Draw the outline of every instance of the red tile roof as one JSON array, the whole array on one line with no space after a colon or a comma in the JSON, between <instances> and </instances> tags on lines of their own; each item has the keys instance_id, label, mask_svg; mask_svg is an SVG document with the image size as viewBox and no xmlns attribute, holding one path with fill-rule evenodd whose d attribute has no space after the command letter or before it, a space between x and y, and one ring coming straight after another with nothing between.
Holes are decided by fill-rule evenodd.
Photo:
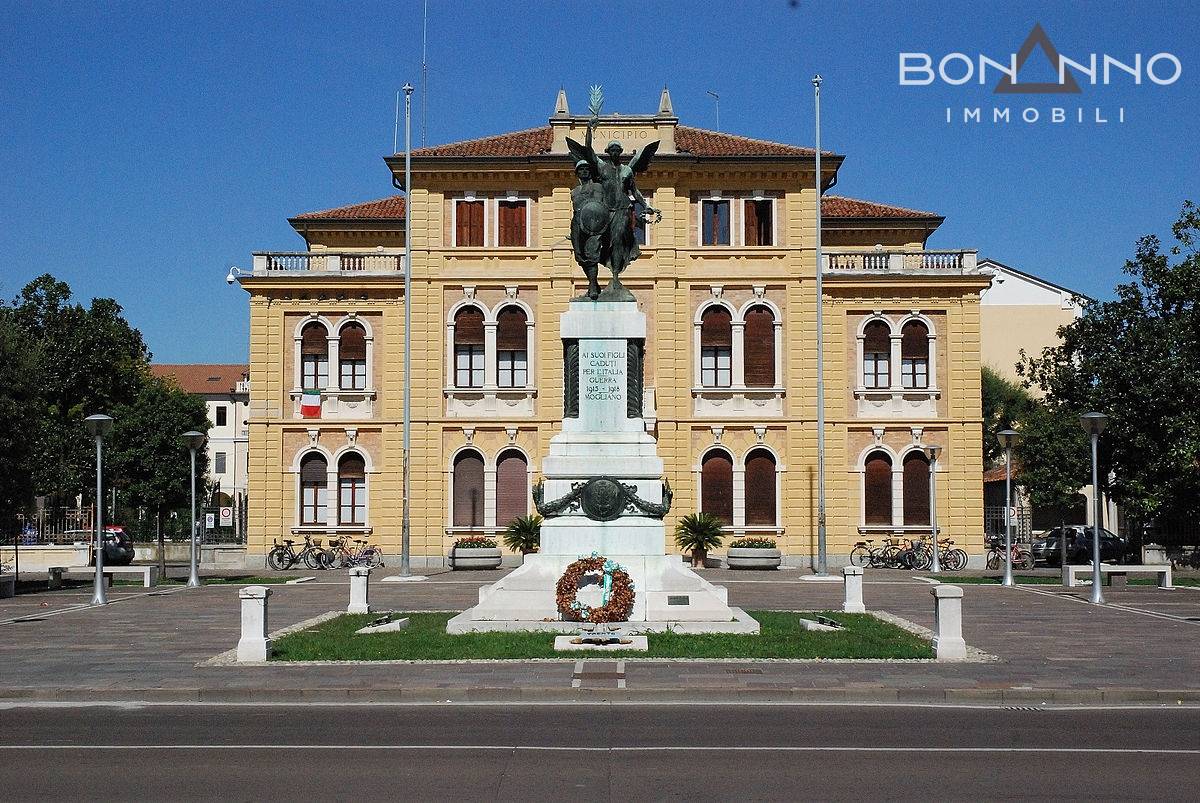
<instances>
[{"instance_id":1,"label":"red tile roof","mask_svg":"<svg viewBox=\"0 0 1200 803\"><path fill-rule=\"evenodd\" d=\"M822 214L824 218L940 218L941 216L935 213L886 204L837 196L827 196L822 198Z\"/></svg>"},{"instance_id":2,"label":"red tile roof","mask_svg":"<svg viewBox=\"0 0 1200 803\"><path fill-rule=\"evenodd\" d=\"M404 195L394 195L386 198L340 207L300 214L292 219L302 219L306 220L323 219L404 219L406 202Z\"/></svg>"},{"instance_id":3,"label":"red tile roof","mask_svg":"<svg viewBox=\"0 0 1200 803\"><path fill-rule=\"evenodd\" d=\"M1002 465L997 467L986 469L983 474L983 482L985 483L1006 481L1006 467ZM1013 470L1013 478L1014 482L1018 480L1020 473L1020 466L1014 459Z\"/></svg>"},{"instance_id":4,"label":"red tile roof","mask_svg":"<svg viewBox=\"0 0 1200 803\"><path fill-rule=\"evenodd\" d=\"M413 156L452 157L528 157L549 153L554 135L549 125L500 135L414 149ZM815 153L813 149L707 130L678 124L675 135L678 152L699 156L811 156Z\"/></svg>"},{"instance_id":5,"label":"red tile roof","mask_svg":"<svg viewBox=\"0 0 1200 803\"><path fill-rule=\"evenodd\" d=\"M248 376L249 366L245 364L151 364L150 371L156 377L173 379L184 391L199 394L219 394L234 393L237 382Z\"/></svg>"}]
</instances>

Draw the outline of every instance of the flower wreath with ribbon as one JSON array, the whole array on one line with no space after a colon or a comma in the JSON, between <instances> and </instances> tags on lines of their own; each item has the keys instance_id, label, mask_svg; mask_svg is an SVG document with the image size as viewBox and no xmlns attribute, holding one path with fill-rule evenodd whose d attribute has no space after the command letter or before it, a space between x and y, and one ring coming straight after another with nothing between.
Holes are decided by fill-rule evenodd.
<instances>
[{"instance_id":1,"label":"flower wreath with ribbon","mask_svg":"<svg viewBox=\"0 0 1200 803\"><path fill-rule=\"evenodd\" d=\"M593 622L597 624L628 621L633 608L635 595L633 582L624 567L600 555L593 553L570 564L557 583L556 590L556 601L558 610L565 620ZM602 590L602 605L594 607L583 604L577 598L581 580L586 574L601 574Z\"/></svg>"}]
</instances>

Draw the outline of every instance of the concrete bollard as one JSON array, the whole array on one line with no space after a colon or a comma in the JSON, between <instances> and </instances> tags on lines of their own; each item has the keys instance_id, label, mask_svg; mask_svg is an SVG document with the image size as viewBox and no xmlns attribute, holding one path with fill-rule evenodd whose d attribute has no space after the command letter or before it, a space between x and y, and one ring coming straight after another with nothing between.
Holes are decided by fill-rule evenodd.
<instances>
[{"instance_id":1,"label":"concrete bollard","mask_svg":"<svg viewBox=\"0 0 1200 803\"><path fill-rule=\"evenodd\" d=\"M361 566L349 568L350 584L350 594L347 612L353 614L363 614L371 612L368 595L369 591L369 582L370 568Z\"/></svg>"},{"instance_id":2,"label":"concrete bollard","mask_svg":"<svg viewBox=\"0 0 1200 803\"><path fill-rule=\"evenodd\" d=\"M259 662L266 661L270 653L270 641L267 637L267 600L271 593L271 589L261 586L248 586L240 590L239 595L241 602L241 637L237 646L237 662Z\"/></svg>"},{"instance_id":3,"label":"concrete bollard","mask_svg":"<svg viewBox=\"0 0 1200 803\"><path fill-rule=\"evenodd\" d=\"M954 661L966 659L966 646L962 634L962 602L963 592L961 588L953 585L937 585L930 590L935 599L935 620L933 644L937 661Z\"/></svg>"},{"instance_id":4,"label":"concrete bollard","mask_svg":"<svg viewBox=\"0 0 1200 803\"><path fill-rule=\"evenodd\" d=\"M849 613L865 613L866 609L863 600L863 590L864 568L856 566L847 566L843 568L844 594L843 611Z\"/></svg>"}]
</instances>

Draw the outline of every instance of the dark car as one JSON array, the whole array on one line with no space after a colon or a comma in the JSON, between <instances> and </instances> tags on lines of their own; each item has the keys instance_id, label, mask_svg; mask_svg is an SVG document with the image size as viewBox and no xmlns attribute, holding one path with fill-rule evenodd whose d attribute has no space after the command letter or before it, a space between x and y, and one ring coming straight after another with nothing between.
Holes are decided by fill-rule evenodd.
<instances>
[{"instance_id":1,"label":"dark car","mask_svg":"<svg viewBox=\"0 0 1200 803\"><path fill-rule=\"evenodd\" d=\"M1092 562L1093 531L1091 527L1083 525L1067 525L1065 529L1067 562L1071 564L1083 564ZM1032 541L1032 551L1035 560L1053 567L1061 566L1061 537L1065 528L1057 527ZM1127 543L1123 538L1101 527L1100 532L1100 553L1101 561L1120 561L1124 558L1127 548Z\"/></svg>"},{"instance_id":2,"label":"dark car","mask_svg":"<svg viewBox=\"0 0 1200 803\"><path fill-rule=\"evenodd\" d=\"M130 537L121 525L110 525L105 527L104 542L104 561L106 565L123 566L131 564L135 555L134 545ZM91 545L94 540L94 532L81 530L73 530L63 534L78 542L82 542ZM89 565L95 565L94 556L89 554Z\"/></svg>"}]
</instances>

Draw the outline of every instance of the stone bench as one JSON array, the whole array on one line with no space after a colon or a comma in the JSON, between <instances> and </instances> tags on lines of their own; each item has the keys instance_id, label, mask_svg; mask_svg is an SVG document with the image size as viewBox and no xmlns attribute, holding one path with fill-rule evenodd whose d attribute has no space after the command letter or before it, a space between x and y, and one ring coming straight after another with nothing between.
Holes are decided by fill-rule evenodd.
<instances>
[{"instance_id":1,"label":"stone bench","mask_svg":"<svg viewBox=\"0 0 1200 803\"><path fill-rule=\"evenodd\" d=\"M158 586L158 566L104 566L102 571L110 584L115 574L139 575L142 577L143 587L148 588ZM50 589L61 588L64 574L89 574L94 576L95 570L94 566L71 566L67 567L48 567L48 584Z\"/></svg>"},{"instance_id":2,"label":"stone bench","mask_svg":"<svg viewBox=\"0 0 1200 803\"><path fill-rule=\"evenodd\" d=\"M1173 576L1170 564L1154 565L1135 565L1101 564L1100 569L1102 580L1105 585L1111 585L1114 578L1118 578L1122 581L1130 574L1157 575L1159 588L1168 589L1173 588L1172 578ZM1091 564L1077 564L1073 565L1065 565L1062 570L1063 587L1073 588L1079 585L1079 575L1090 576L1093 568Z\"/></svg>"}]
</instances>

